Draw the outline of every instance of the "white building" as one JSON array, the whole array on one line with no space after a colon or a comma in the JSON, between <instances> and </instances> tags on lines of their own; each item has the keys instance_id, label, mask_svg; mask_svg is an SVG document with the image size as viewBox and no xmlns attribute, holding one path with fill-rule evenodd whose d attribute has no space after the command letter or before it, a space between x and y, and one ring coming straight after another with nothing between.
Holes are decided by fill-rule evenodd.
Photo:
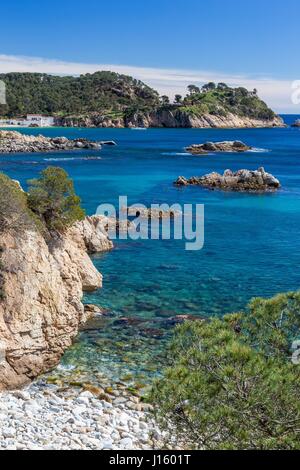
<instances>
[{"instance_id":1,"label":"white building","mask_svg":"<svg viewBox=\"0 0 300 470\"><path fill-rule=\"evenodd\" d=\"M0 127L14 127L18 126L23 127L27 127L27 125L25 125L25 121L22 119L6 119L4 120L0 120Z\"/></svg>"},{"instance_id":2,"label":"white building","mask_svg":"<svg viewBox=\"0 0 300 470\"><path fill-rule=\"evenodd\" d=\"M28 114L26 118L14 119L8 119L0 120L0 127L53 127L55 123L55 119L51 116L47 116L34 114Z\"/></svg>"},{"instance_id":3,"label":"white building","mask_svg":"<svg viewBox=\"0 0 300 470\"><path fill-rule=\"evenodd\" d=\"M35 114L28 114L26 118L27 127L28 126L46 127L50 127L54 126L54 118L50 116L39 115Z\"/></svg>"}]
</instances>

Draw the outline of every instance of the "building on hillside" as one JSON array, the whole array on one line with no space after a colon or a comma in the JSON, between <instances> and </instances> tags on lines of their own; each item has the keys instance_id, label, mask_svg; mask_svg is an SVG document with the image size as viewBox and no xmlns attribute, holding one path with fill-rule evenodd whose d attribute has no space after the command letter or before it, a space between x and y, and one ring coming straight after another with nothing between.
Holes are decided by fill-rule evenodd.
<instances>
[{"instance_id":1,"label":"building on hillside","mask_svg":"<svg viewBox=\"0 0 300 470\"><path fill-rule=\"evenodd\" d=\"M36 127L53 127L55 124L55 118L51 116L40 115L36 114L29 114L24 118L0 119L0 127Z\"/></svg>"},{"instance_id":2,"label":"building on hillside","mask_svg":"<svg viewBox=\"0 0 300 470\"><path fill-rule=\"evenodd\" d=\"M22 118L18 119L1 119L0 122L0 127L17 127L15 126L23 127L27 127L27 125L24 119Z\"/></svg>"},{"instance_id":3,"label":"building on hillside","mask_svg":"<svg viewBox=\"0 0 300 470\"><path fill-rule=\"evenodd\" d=\"M52 116L48 116L35 114L28 114L26 118L27 125L30 127L31 126L44 127L50 127L54 126L54 119Z\"/></svg>"}]
</instances>

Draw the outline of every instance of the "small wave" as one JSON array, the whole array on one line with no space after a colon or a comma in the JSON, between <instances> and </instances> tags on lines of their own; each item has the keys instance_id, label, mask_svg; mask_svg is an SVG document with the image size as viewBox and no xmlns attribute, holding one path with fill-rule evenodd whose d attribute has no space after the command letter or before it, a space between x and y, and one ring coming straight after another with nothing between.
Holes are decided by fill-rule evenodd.
<instances>
[{"instance_id":1,"label":"small wave","mask_svg":"<svg viewBox=\"0 0 300 470\"><path fill-rule=\"evenodd\" d=\"M189 156L192 154L185 152L165 152L163 153L162 154L162 155L167 156Z\"/></svg>"},{"instance_id":2,"label":"small wave","mask_svg":"<svg viewBox=\"0 0 300 470\"><path fill-rule=\"evenodd\" d=\"M53 161L57 162L62 161L75 161L84 160L100 160L103 158L99 157L80 157L82 158L74 157L70 157L66 158L45 158L44 161Z\"/></svg>"},{"instance_id":3,"label":"small wave","mask_svg":"<svg viewBox=\"0 0 300 470\"><path fill-rule=\"evenodd\" d=\"M262 148L257 148L255 147L250 150L247 151L250 153L266 153L270 152L270 150Z\"/></svg>"},{"instance_id":4,"label":"small wave","mask_svg":"<svg viewBox=\"0 0 300 470\"><path fill-rule=\"evenodd\" d=\"M57 366L57 370L62 371L72 371L76 369L76 366L68 365L64 365L60 364Z\"/></svg>"}]
</instances>

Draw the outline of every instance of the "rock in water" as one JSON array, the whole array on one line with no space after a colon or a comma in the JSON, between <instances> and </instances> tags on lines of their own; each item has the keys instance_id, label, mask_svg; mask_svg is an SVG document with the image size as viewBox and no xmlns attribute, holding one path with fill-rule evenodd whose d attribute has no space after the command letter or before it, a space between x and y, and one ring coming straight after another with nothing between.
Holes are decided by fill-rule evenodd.
<instances>
[{"instance_id":1,"label":"rock in water","mask_svg":"<svg viewBox=\"0 0 300 470\"><path fill-rule=\"evenodd\" d=\"M197 185L211 189L219 189L229 191L269 192L275 191L281 187L279 180L269 173L265 172L264 168L257 169L259 170L253 171L243 169L233 173L231 170L226 170L223 175L215 172L199 177L191 177L189 180L181 176L173 183L177 186Z\"/></svg>"},{"instance_id":2,"label":"rock in water","mask_svg":"<svg viewBox=\"0 0 300 470\"><path fill-rule=\"evenodd\" d=\"M171 209L165 210L154 207L148 208L141 206L135 205L137 206L123 207L121 209L122 212L127 214L127 216L132 217L138 217L146 219L156 219L160 220L168 218L175 218L181 216L182 213L178 210Z\"/></svg>"},{"instance_id":3,"label":"rock in water","mask_svg":"<svg viewBox=\"0 0 300 470\"><path fill-rule=\"evenodd\" d=\"M100 143L81 138L81 139L70 140L64 137L49 138L42 135L34 136L25 135L15 131L0 131L0 153L24 153L47 152L66 150L77 150L81 149L98 150L102 149Z\"/></svg>"},{"instance_id":4,"label":"rock in water","mask_svg":"<svg viewBox=\"0 0 300 470\"><path fill-rule=\"evenodd\" d=\"M111 146L115 146L117 145L115 141L101 141L100 144L103 145Z\"/></svg>"},{"instance_id":5,"label":"rock in water","mask_svg":"<svg viewBox=\"0 0 300 470\"><path fill-rule=\"evenodd\" d=\"M292 125L292 127L300 128L300 119L297 119Z\"/></svg>"},{"instance_id":6,"label":"rock in water","mask_svg":"<svg viewBox=\"0 0 300 470\"><path fill-rule=\"evenodd\" d=\"M206 154L212 152L235 152L239 153L244 152L251 150L251 147L239 141L224 141L222 142L208 142L201 144L195 144L191 146L186 148L186 151L195 155L202 154Z\"/></svg>"}]
</instances>

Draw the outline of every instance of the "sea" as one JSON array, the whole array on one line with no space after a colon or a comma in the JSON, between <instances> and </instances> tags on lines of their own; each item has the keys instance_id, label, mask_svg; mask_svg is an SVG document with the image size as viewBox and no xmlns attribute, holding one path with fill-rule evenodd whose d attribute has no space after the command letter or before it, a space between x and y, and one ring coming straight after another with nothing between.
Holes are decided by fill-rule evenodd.
<instances>
[{"instance_id":1,"label":"sea","mask_svg":"<svg viewBox=\"0 0 300 470\"><path fill-rule=\"evenodd\" d=\"M59 166L65 169L74 181L75 188L87 213L94 214L100 204L106 203L118 206L119 196L128 196L128 204L144 204L148 206L155 203L203 204L205 209L204 246L200 251L186 251L184 240L116 240L114 251L93 256L93 262L104 277L103 288L84 297L84 302L98 305L105 309L106 315L97 317L85 326L70 349L64 356L58 369L50 374L67 382L87 382L97 384L101 377L107 377L111 383L127 382L129 387L143 388L159 375L166 364L166 349L174 327L173 316L190 315L201 318L220 317L227 313L245 310L250 300L255 297L272 297L278 293L300 289L300 128L288 128L227 130L213 129L149 129L145 130L62 128L40 129L20 129L23 133L72 138L82 137L93 140L114 140L118 146L104 146L101 151L77 150L73 152L38 154L0 155L0 170L18 181L26 188L28 179L36 177L48 166ZM187 177L202 175L213 171L236 170L244 168L254 170L262 166L280 180L282 187L278 192L263 194L212 191L198 187L177 188L172 183L181 175ZM253 147L251 151L239 154L228 153L194 156L187 153L184 149L191 144L223 140L240 140ZM282 116L288 125L300 116Z\"/></svg>"}]
</instances>

